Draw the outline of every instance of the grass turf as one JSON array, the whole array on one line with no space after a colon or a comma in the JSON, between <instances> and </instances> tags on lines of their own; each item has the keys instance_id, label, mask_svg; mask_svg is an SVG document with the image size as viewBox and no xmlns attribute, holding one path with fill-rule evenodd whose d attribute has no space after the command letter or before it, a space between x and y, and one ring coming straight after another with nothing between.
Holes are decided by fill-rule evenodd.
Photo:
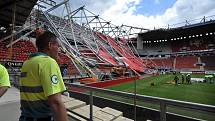
<instances>
[{"instance_id":1,"label":"grass turf","mask_svg":"<svg viewBox=\"0 0 215 121\"><path fill-rule=\"evenodd\" d=\"M174 83L174 77L176 76L168 74L170 75L163 75L144 78L144 79L136 81L136 90L138 94L165 98L184 101L199 103L213 105L215 105L215 82L211 84L209 83L204 83L180 84L176 86ZM215 116L207 114L196 112L181 109L177 108L170 107L166 109L168 110L166 111L175 113L192 117L194 117L206 120L211 121L215 120ZM134 92L135 82L130 82L126 83L110 87L109 88L109 89L114 90L128 92L132 93ZM141 102L138 101L137 104L140 105L152 108L159 109L159 105L157 105ZM100 94L98 95L122 101L125 102L132 103L132 100L128 101L128 100L112 96L109 96ZM202 78L205 76L203 75L191 75L191 77L196 78ZM181 82L181 76L182 75L178 74L179 78L179 82ZM150 86L153 82L154 86Z\"/></svg>"},{"instance_id":2,"label":"grass turf","mask_svg":"<svg viewBox=\"0 0 215 121\"><path fill-rule=\"evenodd\" d=\"M210 84L208 83L201 83L183 84L179 84L177 87L174 83L174 75L159 75L161 76L157 76L145 78L141 80L136 81L137 89L137 93L139 94L152 96L166 98L191 102L200 103L204 104L215 105L215 83ZM121 91L128 92L134 92L134 82L128 82L130 83L126 83L111 87L108 89ZM178 82L181 82L181 76L179 74L180 81ZM154 86L150 86L153 82ZM197 77L194 75L192 75L192 77Z\"/></svg>"}]
</instances>

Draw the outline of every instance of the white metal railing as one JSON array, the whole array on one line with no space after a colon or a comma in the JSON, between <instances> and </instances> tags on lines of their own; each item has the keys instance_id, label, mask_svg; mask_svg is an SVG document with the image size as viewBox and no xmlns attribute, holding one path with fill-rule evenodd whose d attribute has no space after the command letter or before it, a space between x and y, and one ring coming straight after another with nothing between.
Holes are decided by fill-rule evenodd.
<instances>
[{"instance_id":1,"label":"white metal railing","mask_svg":"<svg viewBox=\"0 0 215 121\"><path fill-rule=\"evenodd\" d=\"M215 106L211 105L202 104L189 102L175 100L163 98L156 97L150 96L142 95L131 93L123 92L119 91L115 91L101 88L92 87L84 85L77 84L71 83L65 83L67 86L72 87L73 87L89 91L90 92L90 96L89 100L90 104L90 111L94 110L92 109L93 101L93 93L91 92L96 92L103 93L107 94L121 97L131 99L135 99L138 101L144 101L150 103L155 103L160 105L160 121L166 121L166 117L167 109L168 106L173 106L177 108L181 108L190 109L192 110L205 112L207 114L211 114L211 113L215 114ZM92 111L90 114L90 120L92 120L93 115ZM135 121L137 120L135 119L134 119Z\"/></svg>"}]
</instances>

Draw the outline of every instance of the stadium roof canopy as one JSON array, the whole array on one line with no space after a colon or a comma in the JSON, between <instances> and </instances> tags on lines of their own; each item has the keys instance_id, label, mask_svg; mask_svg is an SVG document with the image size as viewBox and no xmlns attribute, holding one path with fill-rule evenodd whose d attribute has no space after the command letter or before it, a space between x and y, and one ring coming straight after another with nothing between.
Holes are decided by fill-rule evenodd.
<instances>
[{"instance_id":1,"label":"stadium roof canopy","mask_svg":"<svg viewBox=\"0 0 215 121\"><path fill-rule=\"evenodd\" d=\"M143 41L148 41L161 40L166 39L164 40L169 40L173 38L175 38L189 36L200 34L203 34L211 32L215 32L215 20L211 20L213 21L207 21L209 22L195 24L181 27L170 29L162 29L154 30L143 33L139 33L138 36L140 36Z\"/></svg>"},{"instance_id":2,"label":"stadium roof canopy","mask_svg":"<svg viewBox=\"0 0 215 121\"><path fill-rule=\"evenodd\" d=\"M30 13L34 6L38 0L0 0L0 26L7 27L11 24L12 24L12 20L14 13L13 15L14 11L14 8L16 8L15 16L15 25L21 26L22 25L23 25ZM15 6L16 4L16 7Z\"/></svg>"}]
</instances>

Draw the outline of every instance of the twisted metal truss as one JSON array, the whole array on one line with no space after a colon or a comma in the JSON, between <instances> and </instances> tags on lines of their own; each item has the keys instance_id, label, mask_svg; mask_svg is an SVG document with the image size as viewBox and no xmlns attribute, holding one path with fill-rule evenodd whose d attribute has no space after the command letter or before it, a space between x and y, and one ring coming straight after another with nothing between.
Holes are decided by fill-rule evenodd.
<instances>
[{"instance_id":1,"label":"twisted metal truss","mask_svg":"<svg viewBox=\"0 0 215 121\"><path fill-rule=\"evenodd\" d=\"M98 67L98 65L119 66L126 68L130 68L132 71L138 75L140 75L138 71L133 67L131 69L128 63L130 59L140 63L143 63L139 57L138 53L132 51L136 51L134 46L128 41L133 29L136 29L142 31L146 29L124 25L120 26L116 26L109 21L107 21L95 14L85 8L85 6L82 6L77 9L72 11L72 10L69 4L69 0L65 0L62 2L57 4L52 1L40 1L35 8L29 17L27 22L21 28L20 30L12 35L17 35L27 29L32 30L27 33L23 36L27 36L34 32L38 28L42 28L47 29L51 31L57 35L62 50L71 60L71 64L72 62L81 75L85 75L89 77L98 77L99 74L103 73ZM142 64L142 68L138 70L144 71L146 65ZM48 7L39 3L45 3L49 5ZM101 40L101 36L105 36L105 40ZM19 37L14 43L20 40ZM3 39L11 38L9 36ZM102 56L105 54L107 57Z\"/></svg>"}]
</instances>

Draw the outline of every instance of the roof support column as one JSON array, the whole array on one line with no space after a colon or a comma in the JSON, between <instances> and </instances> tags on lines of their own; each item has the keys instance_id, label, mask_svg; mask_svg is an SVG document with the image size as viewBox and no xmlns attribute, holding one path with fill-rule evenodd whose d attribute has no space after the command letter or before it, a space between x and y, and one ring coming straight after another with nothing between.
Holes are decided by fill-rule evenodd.
<instances>
[{"instance_id":1,"label":"roof support column","mask_svg":"<svg viewBox=\"0 0 215 121\"><path fill-rule=\"evenodd\" d=\"M142 50L143 48L143 41L141 37L139 36L141 35L138 35L137 40L137 50Z\"/></svg>"}]
</instances>

